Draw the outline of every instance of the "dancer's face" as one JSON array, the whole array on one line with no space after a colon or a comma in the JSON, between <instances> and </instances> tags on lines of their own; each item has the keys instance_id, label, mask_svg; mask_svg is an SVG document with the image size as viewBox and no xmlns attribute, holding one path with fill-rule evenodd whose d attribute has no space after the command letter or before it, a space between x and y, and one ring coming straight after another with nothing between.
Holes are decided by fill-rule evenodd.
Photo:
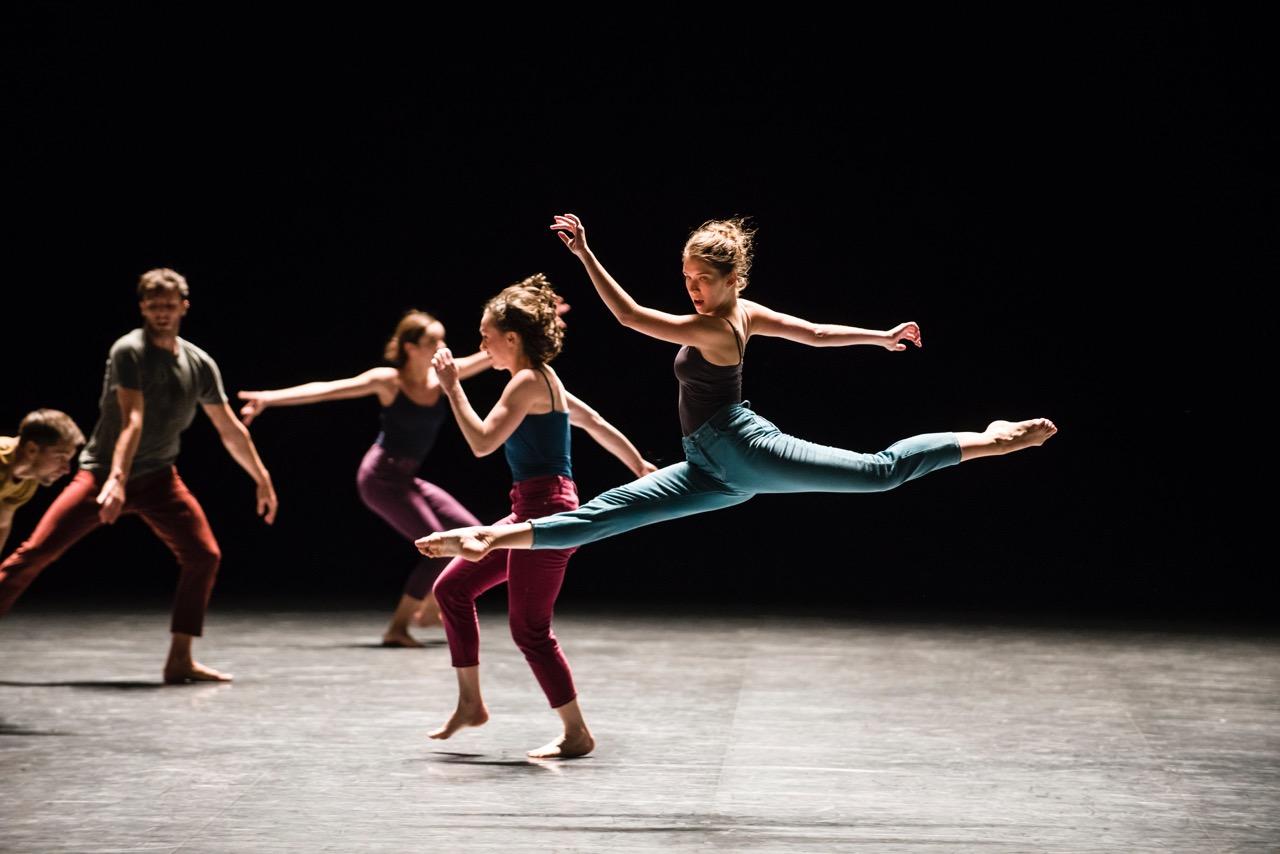
<instances>
[{"instance_id":1,"label":"dancer's face","mask_svg":"<svg viewBox=\"0 0 1280 854\"><path fill-rule=\"evenodd\" d=\"M423 365L429 365L434 353L445 345L445 329L441 323L436 322L426 328L417 342L404 341L402 345L407 362L419 363Z\"/></svg>"},{"instance_id":2,"label":"dancer's face","mask_svg":"<svg viewBox=\"0 0 1280 854\"><path fill-rule=\"evenodd\" d=\"M715 314L727 304L737 298L736 275L722 273L709 263L696 257L685 257L683 261L683 273L685 286L696 312L700 314Z\"/></svg>"},{"instance_id":3,"label":"dancer's face","mask_svg":"<svg viewBox=\"0 0 1280 854\"><path fill-rule=\"evenodd\" d=\"M26 467L29 472L26 476L34 479L44 486L51 485L70 471L70 462L76 451L76 446L70 443L62 443L45 446L28 443L24 448Z\"/></svg>"},{"instance_id":4,"label":"dancer's face","mask_svg":"<svg viewBox=\"0 0 1280 854\"><path fill-rule=\"evenodd\" d=\"M519 337L513 332L502 332L494 323L489 313L485 311L480 327L480 349L489 354L495 369L513 371L515 367L519 351Z\"/></svg>"},{"instance_id":5,"label":"dancer's face","mask_svg":"<svg viewBox=\"0 0 1280 854\"><path fill-rule=\"evenodd\" d=\"M165 335L177 335L181 318L186 314L189 308L189 302L182 298L181 294L175 290L157 291L140 300L140 309L146 328L153 333Z\"/></svg>"}]
</instances>

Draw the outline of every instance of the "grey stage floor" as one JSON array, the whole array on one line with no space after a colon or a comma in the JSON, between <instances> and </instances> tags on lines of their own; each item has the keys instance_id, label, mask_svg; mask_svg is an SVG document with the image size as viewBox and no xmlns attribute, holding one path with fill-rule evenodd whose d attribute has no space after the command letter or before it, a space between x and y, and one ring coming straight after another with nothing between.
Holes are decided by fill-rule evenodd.
<instances>
[{"instance_id":1,"label":"grey stage floor","mask_svg":"<svg viewBox=\"0 0 1280 854\"><path fill-rule=\"evenodd\" d=\"M0 624L0 848L7 851L671 851L928 851L1214 852L1280 850L1280 647L1275 637L1056 628L1019 628L781 617L649 617L564 613L557 624L600 747L590 758L560 763L526 761L522 752L553 737L557 724L498 617L484 619L484 684L493 720L444 744L424 738L452 707L454 682L443 645L408 652L374 648L382 613L214 612L199 657L238 676L233 686L161 687L156 676L166 638L164 613L152 611L75 616L20 609Z\"/></svg>"}]
</instances>

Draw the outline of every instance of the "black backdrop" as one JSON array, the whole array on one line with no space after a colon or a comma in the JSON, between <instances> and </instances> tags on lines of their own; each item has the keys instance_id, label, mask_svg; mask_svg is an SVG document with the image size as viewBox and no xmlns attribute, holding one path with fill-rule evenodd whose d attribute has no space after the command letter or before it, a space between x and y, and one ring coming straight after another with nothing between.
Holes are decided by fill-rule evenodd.
<instances>
[{"instance_id":1,"label":"black backdrop","mask_svg":"<svg viewBox=\"0 0 1280 854\"><path fill-rule=\"evenodd\" d=\"M508 282L545 270L573 306L560 374L659 465L680 459L670 347L621 329L601 306L577 262L545 228L556 211L582 215L599 258L641 302L684 311L678 253L688 231L705 219L745 213L760 227L751 298L810 319L876 327L916 319L926 340L922 351L820 350L759 338L747 350L746 395L786 432L867 451L918 431L982 428L991 418L1053 417L1062 432L1043 449L947 471L884 496L775 496L592 545L574 558L564 597L578 599L1149 611L1269 611L1266 578L1247 539L1262 517L1245 498L1266 473L1269 442L1257 411L1266 373L1247 353L1269 335L1245 297L1275 280L1275 111L1261 25L1145 6L1070 18L1055 12L925 14L855 22L745 20L746 36L713 22L623 20L541 38L518 21L460 23L427 32L396 19L170 18L43 3L11 11L6 29L7 199L4 425L39 405L62 408L91 429L108 345L138 322L132 286L141 271L163 264L186 274L194 293L182 334L216 356L229 392L352 375L372 365L401 310L418 306L442 317L455 350L471 350L481 302ZM377 429L376 403L372 399L270 411L252 429L282 499L274 529L254 520L252 485L223 451L205 418L186 434L180 470L204 504L224 548L221 595L394 595L413 554L355 495L353 471ZM86 540L38 581L31 598L169 591L173 564L136 519ZM474 461L450 424L423 470L485 519L505 514L509 475L500 454ZM627 472L579 433L574 460L584 498L627 478ZM468 386L478 409L495 400L505 375L487 374ZM12 548L54 495L48 489L18 516Z\"/></svg>"}]
</instances>

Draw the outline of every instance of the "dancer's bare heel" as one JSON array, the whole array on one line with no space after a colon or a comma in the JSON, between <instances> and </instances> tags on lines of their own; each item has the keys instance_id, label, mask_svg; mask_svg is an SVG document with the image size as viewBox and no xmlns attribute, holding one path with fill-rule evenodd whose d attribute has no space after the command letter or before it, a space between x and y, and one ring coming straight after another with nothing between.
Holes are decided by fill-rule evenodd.
<instances>
[{"instance_id":1,"label":"dancer's bare heel","mask_svg":"<svg viewBox=\"0 0 1280 854\"><path fill-rule=\"evenodd\" d=\"M1041 445L1056 433L1058 428L1046 417L1018 422L1012 422L1001 420L993 421L987 428L985 432L1004 453L1009 453L1026 448Z\"/></svg>"},{"instance_id":2,"label":"dancer's bare heel","mask_svg":"<svg viewBox=\"0 0 1280 854\"><path fill-rule=\"evenodd\" d=\"M460 703L453 714L445 724L429 734L429 738L442 740L450 738L455 732L465 727L476 727L481 726L489 720L489 712L482 701L477 705Z\"/></svg>"},{"instance_id":3,"label":"dancer's bare heel","mask_svg":"<svg viewBox=\"0 0 1280 854\"><path fill-rule=\"evenodd\" d=\"M997 420L991 422L983 432L955 432L960 445L962 461L984 457L999 456L1041 445L1058 432L1055 424L1046 417L1016 422Z\"/></svg>"},{"instance_id":4,"label":"dancer's bare heel","mask_svg":"<svg viewBox=\"0 0 1280 854\"><path fill-rule=\"evenodd\" d=\"M551 742L533 750L528 751L527 755L531 758L540 759L566 759L584 756L592 752L595 746L595 742L589 731L585 730L567 732Z\"/></svg>"}]
</instances>

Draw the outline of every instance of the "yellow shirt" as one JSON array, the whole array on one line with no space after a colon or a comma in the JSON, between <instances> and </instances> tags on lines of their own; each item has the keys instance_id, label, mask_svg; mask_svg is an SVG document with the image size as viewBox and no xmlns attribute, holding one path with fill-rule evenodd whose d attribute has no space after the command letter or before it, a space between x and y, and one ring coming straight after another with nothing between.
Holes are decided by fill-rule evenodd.
<instances>
[{"instance_id":1,"label":"yellow shirt","mask_svg":"<svg viewBox=\"0 0 1280 854\"><path fill-rule=\"evenodd\" d=\"M10 468L14 465L19 438L0 436L0 503L11 508L16 508L24 504L34 496L40 485L38 481L33 478L16 481L10 476Z\"/></svg>"}]
</instances>

